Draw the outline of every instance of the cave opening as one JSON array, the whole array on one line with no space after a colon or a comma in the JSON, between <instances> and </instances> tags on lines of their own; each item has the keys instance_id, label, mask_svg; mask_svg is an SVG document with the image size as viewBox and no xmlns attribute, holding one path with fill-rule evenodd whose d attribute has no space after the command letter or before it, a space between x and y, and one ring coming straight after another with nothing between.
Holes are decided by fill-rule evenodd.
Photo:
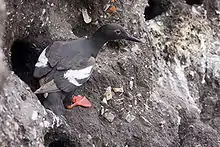
<instances>
[{"instance_id":1,"label":"cave opening","mask_svg":"<svg viewBox=\"0 0 220 147\"><path fill-rule=\"evenodd\" d=\"M145 20L150 20L158 16L167 11L170 7L171 2L168 0L149 0L148 3L149 5L145 7L144 16L145 14Z\"/></svg>"},{"instance_id":2,"label":"cave opening","mask_svg":"<svg viewBox=\"0 0 220 147\"><path fill-rule=\"evenodd\" d=\"M11 67L15 74L28 85L29 85L32 91L35 91L38 87L39 89L39 84L38 79L34 78L33 76L34 68L40 54L40 52L33 43L20 39L18 39L14 41L11 47L11 57L10 59Z\"/></svg>"},{"instance_id":3,"label":"cave opening","mask_svg":"<svg viewBox=\"0 0 220 147\"><path fill-rule=\"evenodd\" d=\"M203 0L186 0L186 2L188 5L192 5L196 4L197 5L201 5L203 2Z\"/></svg>"},{"instance_id":4,"label":"cave opening","mask_svg":"<svg viewBox=\"0 0 220 147\"><path fill-rule=\"evenodd\" d=\"M56 140L52 141L49 145L49 147L74 147L76 146L71 144L73 143L69 143L72 141L69 140Z\"/></svg>"},{"instance_id":5,"label":"cave opening","mask_svg":"<svg viewBox=\"0 0 220 147\"><path fill-rule=\"evenodd\" d=\"M76 139L71 138L69 133L67 133L68 131L63 131L63 129L65 130L65 128L57 128L55 129L49 130L49 132L45 134L44 138L45 144L44 142L45 146L52 147L79 147L80 145L76 140Z\"/></svg>"},{"instance_id":6,"label":"cave opening","mask_svg":"<svg viewBox=\"0 0 220 147\"><path fill-rule=\"evenodd\" d=\"M9 63L11 64L11 67L15 74L30 87L32 91L38 90L37 89L40 87L39 80L40 79L34 78L33 74L35 67L35 65L41 52L42 51L38 48L32 43L28 41L25 40L27 39L21 40L23 39L18 39L14 41L11 47L11 54ZM38 98L41 103L42 103L44 99L43 95L37 95Z\"/></svg>"}]
</instances>

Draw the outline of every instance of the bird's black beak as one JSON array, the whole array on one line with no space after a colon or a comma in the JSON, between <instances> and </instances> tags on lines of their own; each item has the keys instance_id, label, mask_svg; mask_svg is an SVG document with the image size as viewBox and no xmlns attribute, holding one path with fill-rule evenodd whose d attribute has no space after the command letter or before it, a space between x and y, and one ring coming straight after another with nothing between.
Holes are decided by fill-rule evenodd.
<instances>
[{"instance_id":1,"label":"bird's black beak","mask_svg":"<svg viewBox=\"0 0 220 147\"><path fill-rule=\"evenodd\" d=\"M128 35L125 39L131 41L138 42L142 42L142 41L132 36Z\"/></svg>"}]
</instances>

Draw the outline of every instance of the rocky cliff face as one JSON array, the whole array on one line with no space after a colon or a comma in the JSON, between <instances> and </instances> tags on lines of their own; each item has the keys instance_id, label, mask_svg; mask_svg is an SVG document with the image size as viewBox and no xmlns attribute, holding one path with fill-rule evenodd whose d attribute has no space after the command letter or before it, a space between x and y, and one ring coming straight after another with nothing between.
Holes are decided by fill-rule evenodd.
<instances>
[{"instance_id":1,"label":"rocky cliff face","mask_svg":"<svg viewBox=\"0 0 220 147\"><path fill-rule=\"evenodd\" d=\"M28 2L15 0L6 0L7 10L0 6L1 18L6 10L7 17L3 42L3 50L8 60L8 65L15 74L10 71L0 97L0 110L1 128L0 146L84 146L130 147L134 146L165 147L201 147L220 147L220 124L220 29L220 0L211 1L155 0L138 0L134 1L126 0L111 2L102 0L90 1L79 1L57 0ZM98 58L97 67L91 79L76 92L87 96L93 103L93 108L87 109L78 107L66 112L65 117L59 118L43 107L31 91L38 87L38 81L32 77L33 67L41 50L54 40L66 40L91 35L101 24L115 22L123 25L137 37L141 38L144 43L140 44L129 43L122 41L108 43L101 52ZM118 7L116 12L110 11L111 5ZM89 17L84 13L87 9Z\"/></svg>"},{"instance_id":2,"label":"rocky cliff face","mask_svg":"<svg viewBox=\"0 0 220 147\"><path fill-rule=\"evenodd\" d=\"M6 74L7 76L7 71L8 71L6 67L6 64L4 62L4 56L5 58L2 48L2 39L1 39L4 33L4 22L6 14L5 5L3 1L1 0L0 3L1 4L0 9L0 20L3 20L0 23L0 63L1 61L0 70L0 88L1 90L4 83L5 79Z\"/></svg>"}]
</instances>

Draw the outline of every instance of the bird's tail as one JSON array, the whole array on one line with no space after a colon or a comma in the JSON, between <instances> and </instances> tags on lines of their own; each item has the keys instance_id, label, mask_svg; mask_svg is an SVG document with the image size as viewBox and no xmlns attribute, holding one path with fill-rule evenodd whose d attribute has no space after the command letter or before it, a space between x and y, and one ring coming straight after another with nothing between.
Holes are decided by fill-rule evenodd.
<instances>
[{"instance_id":1,"label":"bird's tail","mask_svg":"<svg viewBox=\"0 0 220 147\"><path fill-rule=\"evenodd\" d=\"M60 91L57 87L54 81L54 80L51 81L42 85L41 86L41 87L34 92L35 94L50 93L59 92Z\"/></svg>"},{"instance_id":2,"label":"bird's tail","mask_svg":"<svg viewBox=\"0 0 220 147\"><path fill-rule=\"evenodd\" d=\"M47 97L43 102L43 104L45 107L46 108L52 111L57 115L59 115L57 116L63 115L66 110L63 104L63 100L64 96L61 92L52 92L54 93L49 93Z\"/></svg>"}]
</instances>

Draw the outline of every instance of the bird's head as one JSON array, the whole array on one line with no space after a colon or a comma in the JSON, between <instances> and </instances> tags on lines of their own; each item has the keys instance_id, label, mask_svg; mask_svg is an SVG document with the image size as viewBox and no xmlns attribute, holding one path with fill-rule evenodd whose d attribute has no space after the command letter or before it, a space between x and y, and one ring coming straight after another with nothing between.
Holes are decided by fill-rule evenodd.
<instances>
[{"instance_id":1,"label":"bird's head","mask_svg":"<svg viewBox=\"0 0 220 147\"><path fill-rule=\"evenodd\" d=\"M107 41L118 40L123 39L136 42L141 42L140 40L136 38L131 35L129 35L121 25L115 24L107 24L102 26L94 33L93 37L98 37L96 38L102 37L103 40Z\"/></svg>"}]
</instances>

